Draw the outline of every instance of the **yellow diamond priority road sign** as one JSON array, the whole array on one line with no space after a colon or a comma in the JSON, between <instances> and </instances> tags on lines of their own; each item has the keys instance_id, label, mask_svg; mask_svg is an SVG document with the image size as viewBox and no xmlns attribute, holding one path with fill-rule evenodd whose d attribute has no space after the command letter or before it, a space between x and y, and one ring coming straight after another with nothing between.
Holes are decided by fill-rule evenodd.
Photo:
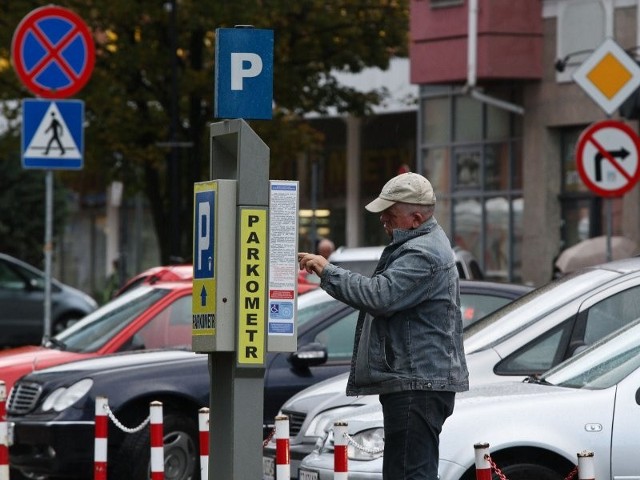
<instances>
[{"instance_id":1,"label":"yellow diamond priority road sign","mask_svg":"<svg viewBox=\"0 0 640 480\"><path fill-rule=\"evenodd\" d=\"M640 67L616 42L609 38L605 40L601 46L592 53L574 73L573 78L600 107L609 115L613 113L631 94L640 84Z\"/></svg>"}]
</instances>

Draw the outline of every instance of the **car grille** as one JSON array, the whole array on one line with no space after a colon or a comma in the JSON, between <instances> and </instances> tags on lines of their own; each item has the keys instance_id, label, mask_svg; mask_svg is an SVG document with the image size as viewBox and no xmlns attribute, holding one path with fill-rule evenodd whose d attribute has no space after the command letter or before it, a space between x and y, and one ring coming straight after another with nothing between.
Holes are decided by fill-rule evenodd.
<instances>
[{"instance_id":1,"label":"car grille","mask_svg":"<svg viewBox=\"0 0 640 480\"><path fill-rule=\"evenodd\" d=\"M42 389L41 385L34 383L20 382L15 384L10 393L7 405L7 412L11 414L23 415L33 410L40 397Z\"/></svg>"},{"instance_id":2,"label":"car grille","mask_svg":"<svg viewBox=\"0 0 640 480\"><path fill-rule=\"evenodd\" d=\"M306 416L304 413L289 411L283 411L283 414L289 416L289 434L291 438L297 436L300 431Z\"/></svg>"}]
</instances>

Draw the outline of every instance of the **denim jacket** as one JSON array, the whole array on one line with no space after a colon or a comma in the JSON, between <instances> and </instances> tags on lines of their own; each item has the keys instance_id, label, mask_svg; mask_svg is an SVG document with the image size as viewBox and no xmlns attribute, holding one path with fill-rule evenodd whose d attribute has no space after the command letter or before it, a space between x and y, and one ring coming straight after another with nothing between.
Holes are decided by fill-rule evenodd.
<instances>
[{"instance_id":1,"label":"denim jacket","mask_svg":"<svg viewBox=\"0 0 640 480\"><path fill-rule=\"evenodd\" d=\"M458 274L454 254L446 234L432 217L415 230L394 230L392 241L384 250L374 274L371 278L328 264L322 273L321 286L332 296L360 310L355 332L354 349L346 395L382 394L407 390L464 391L468 389L468 372L464 355Z\"/></svg>"}]
</instances>

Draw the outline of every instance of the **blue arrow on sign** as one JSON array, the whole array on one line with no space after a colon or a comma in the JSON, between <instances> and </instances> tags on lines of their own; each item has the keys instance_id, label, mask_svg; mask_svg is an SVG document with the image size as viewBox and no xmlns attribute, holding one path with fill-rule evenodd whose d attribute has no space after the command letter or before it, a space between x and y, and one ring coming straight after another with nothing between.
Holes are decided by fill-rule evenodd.
<instances>
[{"instance_id":1,"label":"blue arrow on sign","mask_svg":"<svg viewBox=\"0 0 640 480\"><path fill-rule=\"evenodd\" d=\"M58 100L54 101L38 99L24 99L22 103L23 108L22 137L22 163L24 168L49 169L81 169L83 165L84 143L83 129L84 115L84 102L77 100Z\"/></svg>"}]
</instances>

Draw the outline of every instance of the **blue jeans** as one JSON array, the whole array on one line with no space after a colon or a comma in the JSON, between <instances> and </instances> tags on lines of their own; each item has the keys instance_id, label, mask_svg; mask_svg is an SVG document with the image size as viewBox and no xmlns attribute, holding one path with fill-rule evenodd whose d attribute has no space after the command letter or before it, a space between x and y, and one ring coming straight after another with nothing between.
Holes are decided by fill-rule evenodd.
<instances>
[{"instance_id":1,"label":"blue jeans","mask_svg":"<svg viewBox=\"0 0 640 480\"><path fill-rule=\"evenodd\" d=\"M383 464L383 480L436 480L438 477L439 437L444 421L454 410L455 392L423 391L413 390L380 395L384 419L384 432L385 438Z\"/></svg>"}]
</instances>

